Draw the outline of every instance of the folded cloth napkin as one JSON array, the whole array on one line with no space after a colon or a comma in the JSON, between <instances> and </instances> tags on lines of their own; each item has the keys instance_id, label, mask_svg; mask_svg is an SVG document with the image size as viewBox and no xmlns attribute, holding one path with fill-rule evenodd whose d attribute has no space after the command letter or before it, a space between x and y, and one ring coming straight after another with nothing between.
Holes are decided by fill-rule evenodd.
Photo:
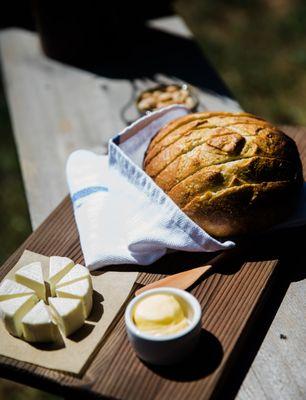
<instances>
[{"instance_id":1,"label":"folded cloth napkin","mask_svg":"<svg viewBox=\"0 0 306 400\"><path fill-rule=\"evenodd\" d=\"M122 264L132 264L147 265L152 263L164 255L168 249L196 252L214 252L232 247L236 244L231 241L221 242L212 237L197 225L186 215L177 206L155 183L142 169L142 163L147 146L152 138L162 126L174 119L187 114L188 110L182 106L172 106L155 112L138 120L115 137L109 141L109 156L101 156L89 151L79 150L71 154L67 163L67 177L82 249L86 265L93 270L107 265ZM302 212L293 217L293 225L297 225L306 220L306 211L305 206Z\"/></svg>"}]
</instances>

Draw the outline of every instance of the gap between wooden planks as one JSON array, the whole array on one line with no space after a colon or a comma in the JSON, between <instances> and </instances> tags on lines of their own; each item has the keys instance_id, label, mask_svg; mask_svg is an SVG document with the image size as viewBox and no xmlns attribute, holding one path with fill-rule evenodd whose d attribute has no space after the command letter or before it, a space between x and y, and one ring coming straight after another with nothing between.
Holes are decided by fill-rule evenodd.
<instances>
[{"instance_id":1,"label":"gap between wooden planks","mask_svg":"<svg viewBox=\"0 0 306 400\"><path fill-rule=\"evenodd\" d=\"M288 257L296 245L292 239L301 239L302 230L296 238L292 235L278 237L275 243L262 243L258 242L254 243L253 252L248 251L232 264L225 266L194 287L192 291L199 300L203 309L203 330L201 344L196 355L178 368L167 368L149 367L138 360L128 343L125 333L122 314L91 362L83 376L76 377L8 359L1 357L1 369L5 376L23 381L27 377L28 382L38 386L43 380L50 389L67 393L74 391L87 396L100 395L113 398L136 399L163 399L174 398L179 399L200 398L207 399L219 392L224 384L228 385L227 377L231 372L231 368L237 369L237 358L242 349L250 351L245 344L250 345L246 338L254 323L256 314L272 282L280 260L288 265ZM70 201L67 197L50 216L29 238L22 246L5 264L1 269L2 276L14 264L24 248L47 255L55 254L69 256L77 262L83 262ZM190 267L202 262L205 256L197 254L176 253L163 258L150 268L159 272L164 271L164 267L175 270L181 267ZM138 283L148 282L148 278L156 279L163 275L150 275L142 271L138 278ZM284 242L287 246L287 253L280 255ZM300 146L304 136L297 135L296 140ZM253 261L245 262L250 256ZM236 357L236 367L233 361Z\"/></svg>"}]
</instances>

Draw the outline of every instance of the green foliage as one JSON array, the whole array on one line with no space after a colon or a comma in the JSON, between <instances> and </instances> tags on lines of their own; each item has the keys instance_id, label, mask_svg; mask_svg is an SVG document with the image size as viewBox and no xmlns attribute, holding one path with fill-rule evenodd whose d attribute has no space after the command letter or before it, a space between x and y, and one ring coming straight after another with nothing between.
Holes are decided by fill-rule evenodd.
<instances>
[{"instance_id":1,"label":"green foliage","mask_svg":"<svg viewBox=\"0 0 306 400\"><path fill-rule=\"evenodd\" d=\"M0 217L0 263L2 264L9 255L15 250L18 245L22 243L31 231L26 201L15 147L6 104L2 87L0 87L0 134L1 138L0 155L0 208L1 212Z\"/></svg>"},{"instance_id":2,"label":"green foliage","mask_svg":"<svg viewBox=\"0 0 306 400\"><path fill-rule=\"evenodd\" d=\"M60 400L60 398L54 395L35 389L22 385L9 381L0 378L0 399L7 400Z\"/></svg>"},{"instance_id":3,"label":"green foliage","mask_svg":"<svg viewBox=\"0 0 306 400\"><path fill-rule=\"evenodd\" d=\"M181 0L176 3L177 11L183 16L205 53L212 62L244 109L264 117L276 123L306 125L306 114L304 106L306 83L305 67L306 63L306 32L305 28L306 10L306 2L297 0L255 0L251 1L235 0L228 1L222 0Z\"/></svg>"}]
</instances>

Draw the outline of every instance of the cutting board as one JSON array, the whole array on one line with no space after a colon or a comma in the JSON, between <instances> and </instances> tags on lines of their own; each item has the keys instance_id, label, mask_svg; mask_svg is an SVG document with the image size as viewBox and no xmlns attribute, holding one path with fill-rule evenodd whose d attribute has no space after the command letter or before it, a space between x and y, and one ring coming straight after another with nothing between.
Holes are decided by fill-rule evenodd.
<instances>
[{"instance_id":1,"label":"cutting board","mask_svg":"<svg viewBox=\"0 0 306 400\"><path fill-rule=\"evenodd\" d=\"M292 254L296 253L299 242L305 242L306 234L304 228L271 236L249 238L246 245L242 245L239 257L227 262L193 287L191 291L201 303L203 312L201 340L196 353L191 355L184 363L176 367L153 367L145 364L136 357L126 337L123 318L124 307L118 315L82 376L76 376L36 366L4 357L0 357L1 376L71 397L73 393L84 398L101 397L136 400L149 399L209 399L216 397L228 398L230 381L242 375L241 359L250 359L250 352L254 352L254 331L262 317L267 298L270 303L280 301L272 293L284 291L284 276L286 276L286 266L293 262ZM44 222L1 267L0 280L11 269L25 249L40 253L47 256L54 255L68 256L76 262L82 263L83 259L70 200L68 196ZM165 257L149 267L131 267L139 272L133 291L140 286L161 278L166 274L205 264L213 255L182 253L175 253ZM305 165L306 132L301 129L288 128L286 132L295 139L299 147L302 159ZM127 266L120 266L113 269L121 269L132 268ZM237 371L236 377L232 374Z\"/></svg>"}]
</instances>

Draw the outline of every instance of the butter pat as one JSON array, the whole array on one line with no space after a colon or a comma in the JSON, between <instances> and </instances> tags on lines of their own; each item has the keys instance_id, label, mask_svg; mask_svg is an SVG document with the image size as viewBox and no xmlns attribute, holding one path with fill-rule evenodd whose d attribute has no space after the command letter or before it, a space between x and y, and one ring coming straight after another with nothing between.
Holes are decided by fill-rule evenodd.
<instances>
[{"instance_id":1,"label":"butter pat","mask_svg":"<svg viewBox=\"0 0 306 400\"><path fill-rule=\"evenodd\" d=\"M22 322L22 329L23 335L25 340L29 342L52 342L56 341L57 336L58 332L57 326L53 323L50 315L46 305L43 300L41 300L23 317Z\"/></svg>"},{"instance_id":2,"label":"butter pat","mask_svg":"<svg viewBox=\"0 0 306 400\"><path fill-rule=\"evenodd\" d=\"M77 264L65 275L64 275L62 279L56 284L56 288L60 288L67 285L71 284L75 282L83 280L87 280L91 287L92 283L91 278L88 268L85 267L79 264Z\"/></svg>"},{"instance_id":3,"label":"butter pat","mask_svg":"<svg viewBox=\"0 0 306 400\"><path fill-rule=\"evenodd\" d=\"M34 262L25 266L24 266L18 270L15 274L15 280L19 283L24 285L30 288L35 291L38 298L46 301L46 290L42 271L42 267L40 262Z\"/></svg>"},{"instance_id":4,"label":"butter pat","mask_svg":"<svg viewBox=\"0 0 306 400\"><path fill-rule=\"evenodd\" d=\"M55 286L63 277L65 275L73 268L74 264L72 260L66 257L52 256L51 258L50 256L49 272L49 276L48 280L50 287L52 297L53 296L55 296Z\"/></svg>"},{"instance_id":5,"label":"butter pat","mask_svg":"<svg viewBox=\"0 0 306 400\"><path fill-rule=\"evenodd\" d=\"M29 312L30 310L36 303L38 301L36 295L29 295L25 296L13 298L3 301L0 304L1 315L7 330L13 335L18 337L22 337L22 326L21 321L25 314Z\"/></svg>"},{"instance_id":6,"label":"butter pat","mask_svg":"<svg viewBox=\"0 0 306 400\"><path fill-rule=\"evenodd\" d=\"M173 295L167 294L157 294L145 297L137 303L136 303L133 314L133 319L135 324L140 331L143 331L157 336L173 334L179 332L184 329L189 325L189 322L185 315L184 310L181 304Z\"/></svg>"},{"instance_id":7,"label":"butter pat","mask_svg":"<svg viewBox=\"0 0 306 400\"><path fill-rule=\"evenodd\" d=\"M56 293L57 297L64 298L73 298L81 300L84 315L85 319L89 316L92 308L92 299L93 291L92 286L87 279L82 279L84 280L77 281L68 285L56 289Z\"/></svg>"},{"instance_id":8,"label":"butter pat","mask_svg":"<svg viewBox=\"0 0 306 400\"><path fill-rule=\"evenodd\" d=\"M85 318L83 313L82 304L79 299L61 298L49 298L49 304L51 308L52 317L65 337L67 337L73 333L81 327L85 323Z\"/></svg>"},{"instance_id":9,"label":"butter pat","mask_svg":"<svg viewBox=\"0 0 306 400\"><path fill-rule=\"evenodd\" d=\"M6 279L1 283L0 290L0 301L6 300L18 297L35 294L35 292L31 289L10 279Z\"/></svg>"}]
</instances>

